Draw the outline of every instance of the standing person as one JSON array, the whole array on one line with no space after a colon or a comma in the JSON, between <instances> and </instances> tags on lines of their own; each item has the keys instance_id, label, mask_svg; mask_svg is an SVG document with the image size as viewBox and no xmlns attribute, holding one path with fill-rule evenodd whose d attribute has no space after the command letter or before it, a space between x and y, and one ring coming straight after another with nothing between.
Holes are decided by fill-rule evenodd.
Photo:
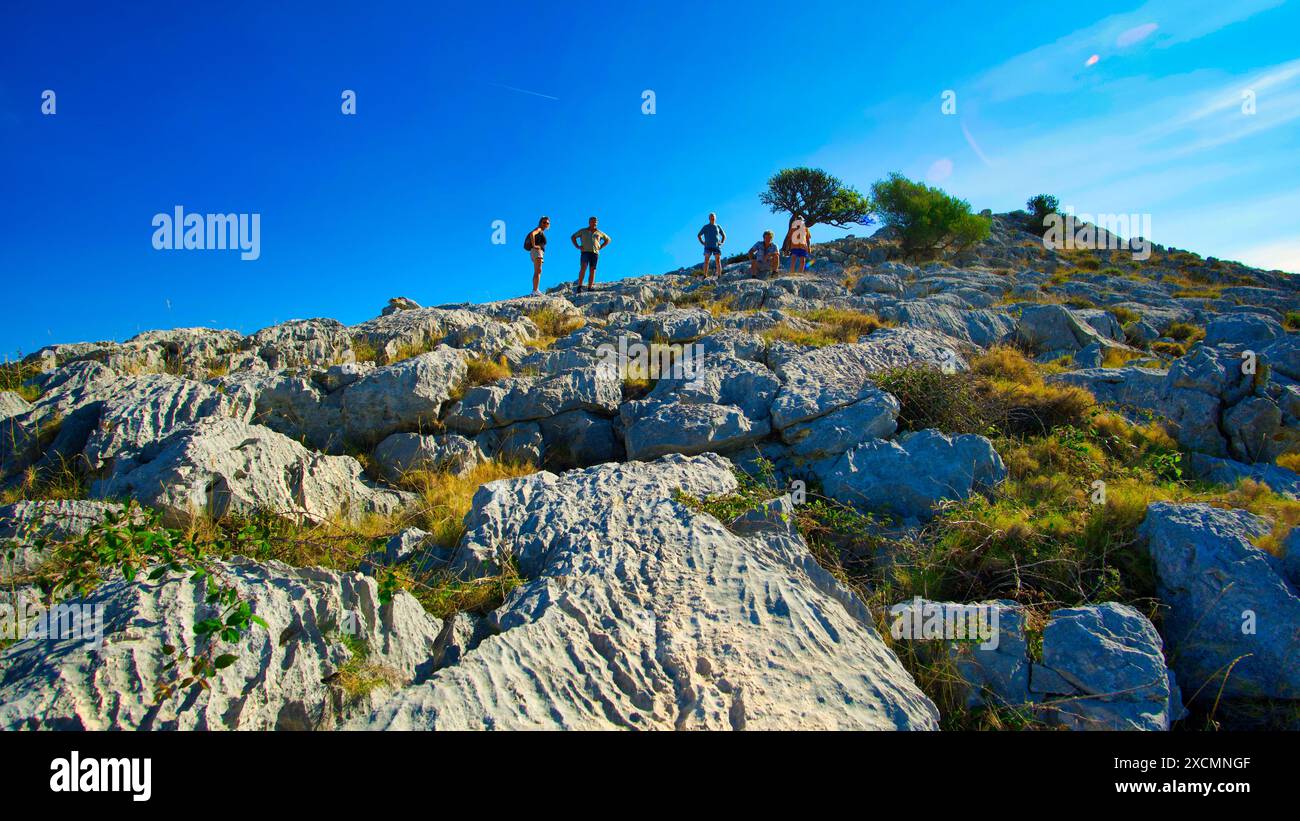
<instances>
[{"instance_id":1,"label":"standing person","mask_svg":"<svg viewBox=\"0 0 1300 821\"><path fill-rule=\"evenodd\" d=\"M532 296L540 295L539 287L544 258L544 252L547 240L545 232L550 226L550 221L548 217L544 216L539 219L538 227L529 232L524 241L524 248L529 251L534 267L533 287Z\"/></svg>"},{"instance_id":2,"label":"standing person","mask_svg":"<svg viewBox=\"0 0 1300 821\"><path fill-rule=\"evenodd\" d=\"M751 261L750 271L752 276L757 276L760 272L773 275L778 271L780 251L774 241L774 233L769 230L763 233L761 241L755 243L749 251L749 257Z\"/></svg>"},{"instance_id":3,"label":"standing person","mask_svg":"<svg viewBox=\"0 0 1300 821\"><path fill-rule=\"evenodd\" d=\"M709 213L707 222L697 234L697 238L704 247L704 277L709 275L709 262L711 255L716 259L717 275L721 277L721 248L726 239L725 231L717 223L716 213Z\"/></svg>"},{"instance_id":4,"label":"standing person","mask_svg":"<svg viewBox=\"0 0 1300 821\"><path fill-rule=\"evenodd\" d=\"M580 270L577 282L577 292L581 293L583 276L589 271L587 290L592 291L594 287L594 279L600 251L610 243L611 237L597 229L597 218L593 215L589 220L588 227L575 232L571 237L571 242L580 252Z\"/></svg>"},{"instance_id":5,"label":"standing person","mask_svg":"<svg viewBox=\"0 0 1300 821\"><path fill-rule=\"evenodd\" d=\"M790 221L787 235L783 247L788 250L790 261L789 273L802 272L805 268L811 248L811 240L809 231L801 215L795 213Z\"/></svg>"}]
</instances>

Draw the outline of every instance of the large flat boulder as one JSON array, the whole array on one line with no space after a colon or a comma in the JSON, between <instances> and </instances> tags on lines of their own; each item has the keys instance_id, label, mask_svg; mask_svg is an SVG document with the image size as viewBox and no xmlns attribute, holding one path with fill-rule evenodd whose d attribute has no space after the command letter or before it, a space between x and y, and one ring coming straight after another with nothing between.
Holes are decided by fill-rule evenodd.
<instances>
[{"instance_id":1,"label":"large flat boulder","mask_svg":"<svg viewBox=\"0 0 1300 821\"><path fill-rule=\"evenodd\" d=\"M377 581L361 574L238 560L216 565L216 570L269 626L266 630L256 625L238 645L222 645L222 651L237 654L236 661L210 679L210 685L155 702L155 684L172 680L162 668L169 658L161 648L168 643L190 654L195 650L194 624L216 613L206 600L206 583L183 573L155 582L110 581L74 604L102 608L104 641L92 650L82 637L53 639L30 638L8 647L0 664L0 730L222 730L330 729L359 710L367 709L384 689L356 698L330 683L347 664L356 662L344 640L350 630L353 648L365 647L366 674L387 682L388 689L425 678L439 662L441 622L429 616L412 596L400 591L388 606L380 606Z\"/></svg>"},{"instance_id":2,"label":"large flat boulder","mask_svg":"<svg viewBox=\"0 0 1300 821\"><path fill-rule=\"evenodd\" d=\"M772 425L779 430L815 418L873 395L878 390L871 376L889 369L908 366L928 366L954 371L964 371L969 368L956 349L956 343L934 333L917 329L890 328L877 331L861 342L824 347L796 357L777 368L777 375L784 384L771 405Z\"/></svg>"},{"instance_id":3,"label":"large flat boulder","mask_svg":"<svg viewBox=\"0 0 1300 821\"><path fill-rule=\"evenodd\" d=\"M220 417L205 419L182 428L141 450L130 460L119 460L107 477L92 484L91 495L100 499L134 498L148 506L163 510L172 521L185 522L202 513L218 517L230 513L250 514L263 510L298 519L319 520L340 516L355 519L369 513L392 513L410 501L411 495L373 486L361 479L361 463L349 456L329 456L308 450L294 440L264 427Z\"/></svg>"},{"instance_id":4,"label":"large flat boulder","mask_svg":"<svg viewBox=\"0 0 1300 821\"><path fill-rule=\"evenodd\" d=\"M747 417L737 406L700 403L671 402L651 405L649 410L627 425L623 433L628 459L651 459L670 453L693 454L734 450L753 444L771 431L766 419L756 422Z\"/></svg>"},{"instance_id":5,"label":"large flat boulder","mask_svg":"<svg viewBox=\"0 0 1300 821\"><path fill-rule=\"evenodd\" d=\"M244 340L242 346L256 356L266 368L273 370L307 367L324 367L334 363L354 360L351 335L346 326L334 319L316 318L317 319L292 320L259 330Z\"/></svg>"},{"instance_id":6,"label":"large flat boulder","mask_svg":"<svg viewBox=\"0 0 1300 821\"><path fill-rule=\"evenodd\" d=\"M1139 532L1154 561L1160 599L1169 609L1163 625L1172 665L1184 690L1198 700L1213 701L1221 690L1225 698L1300 699L1300 597L1285 577L1282 562L1253 544L1271 529L1265 521L1245 511L1219 509L1205 504L1152 503Z\"/></svg>"},{"instance_id":7,"label":"large flat boulder","mask_svg":"<svg viewBox=\"0 0 1300 821\"><path fill-rule=\"evenodd\" d=\"M781 438L789 447L789 454L799 461L811 461L824 459L840 454L865 441L891 436L896 430L900 404L894 396L882 390L877 389L856 402L809 421L791 425L781 431Z\"/></svg>"},{"instance_id":8,"label":"large flat boulder","mask_svg":"<svg viewBox=\"0 0 1300 821\"><path fill-rule=\"evenodd\" d=\"M904 434L893 440L876 439L867 441L837 457L814 463L811 468L831 498L866 511L887 513L905 520L927 520L933 517L936 506L945 500L964 500L976 492L991 489L1005 478L1006 470L1001 459L987 438L972 434L946 436L935 429Z\"/></svg>"},{"instance_id":9,"label":"large flat boulder","mask_svg":"<svg viewBox=\"0 0 1300 821\"><path fill-rule=\"evenodd\" d=\"M736 489L729 462L718 456L673 456L651 463L631 463L493 482L478 491L460 548L464 568L491 567L511 555L527 579L491 617L498 632L421 685L406 688L354 727L429 729L795 729L935 729L939 716L881 640L863 603L817 564L800 538L774 528L737 536L712 517L673 500L678 489L700 498Z\"/></svg>"},{"instance_id":10,"label":"large flat boulder","mask_svg":"<svg viewBox=\"0 0 1300 821\"><path fill-rule=\"evenodd\" d=\"M396 433L385 438L375 449L372 455L375 466L389 481L398 481L408 474L417 471L448 472L460 476L466 475L486 458L477 444L471 440L456 434L424 435L416 433Z\"/></svg>"},{"instance_id":11,"label":"large flat boulder","mask_svg":"<svg viewBox=\"0 0 1300 821\"><path fill-rule=\"evenodd\" d=\"M572 370L548 377L520 377L505 379L493 384L474 387L450 407L443 421L448 428L462 433L473 434L490 428L507 426L515 423L541 420L574 410L584 410L605 415L614 415L622 399L621 379L608 368L593 367L582 370Z\"/></svg>"},{"instance_id":12,"label":"large flat boulder","mask_svg":"<svg viewBox=\"0 0 1300 821\"><path fill-rule=\"evenodd\" d=\"M32 573L38 570L47 557L44 551L38 547L38 541L45 540L50 544L80 536L104 521L108 513L122 511L121 504L87 500L40 500L36 501L20 501L0 508L0 581Z\"/></svg>"},{"instance_id":13,"label":"large flat boulder","mask_svg":"<svg viewBox=\"0 0 1300 821\"><path fill-rule=\"evenodd\" d=\"M1016 339L1042 359L1052 359L1078 351L1094 343L1105 345L1114 344L1083 319L1077 316L1067 307L1055 304L1031 304L1024 306L1015 330Z\"/></svg>"},{"instance_id":14,"label":"large flat boulder","mask_svg":"<svg viewBox=\"0 0 1300 821\"><path fill-rule=\"evenodd\" d=\"M1267 316L1253 313L1240 313L1217 316L1206 323L1204 344L1211 346L1226 344L1257 348L1264 347L1285 334L1285 330L1279 322Z\"/></svg>"},{"instance_id":15,"label":"large flat boulder","mask_svg":"<svg viewBox=\"0 0 1300 821\"><path fill-rule=\"evenodd\" d=\"M14 392L10 391L0 391L0 421L19 415L31 409L31 404L21 396Z\"/></svg>"},{"instance_id":16,"label":"large flat boulder","mask_svg":"<svg viewBox=\"0 0 1300 821\"><path fill-rule=\"evenodd\" d=\"M372 371L364 377L330 396L331 401L337 395L344 434L351 443L359 445L376 444L391 433L417 431L431 427L438 421L443 404L448 401L467 373L463 351L442 345L431 351ZM415 311L405 311L393 316L402 316Z\"/></svg>"},{"instance_id":17,"label":"large flat boulder","mask_svg":"<svg viewBox=\"0 0 1300 821\"><path fill-rule=\"evenodd\" d=\"M98 470L119 454L130 454L166 436L180 427L210 416L234 415L236 405L213 386L166 374L152 374L130 380L105 401L95 429L87 441L84 454L91 470Z\"/></svg>"},{"instance_id":18,"label":"large flat boulder","mask_svg":"<svg viewBox=\"0 0 1300 821\"><path fill-rule=\"evenodd\" d=\"M930 299L923 299L900 303L892 308L880 311L882 316L903 326L928 329L952 338L983 347L988 347L1002 341L1013 332L1017 321L1009 315L1000 311L985 308L975 309L964 309Z\"/></svg>"},{"instance_id":19,"label":"large flat boulder","mask_svg":"<svg viewBox=\"0 0 1300 821\"><path fill-rule=\"evenodd\" d=\"M1166 730L1182 713L1181 694L1166 666L1160 635L1147 618L1130 606L1112 602L1099 605L1054 610L1043 632L1043 666L1072 686L1054 706L1054 719L1074 729L1125 730Z\"/></svg>"}]
</instances>

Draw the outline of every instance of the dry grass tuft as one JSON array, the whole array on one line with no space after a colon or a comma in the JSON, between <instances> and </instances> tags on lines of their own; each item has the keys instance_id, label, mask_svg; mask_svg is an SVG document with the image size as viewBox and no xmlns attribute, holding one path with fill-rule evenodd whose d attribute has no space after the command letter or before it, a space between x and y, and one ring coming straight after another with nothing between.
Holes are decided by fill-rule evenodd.
<instances>
[{"instance_id":1,"label":"dry grass tuft","mask_svg":"<svg viewBox=\"0 0 1300 821\"><path fill-rule=\"evenodd\" d=\"M807 330L795 327L784 321L762 334L768 341L785 341L796 345L820 347L849 342L856 342L862 337L891 324L873 313L841 308L823 308L815 310L791 312L796 316L817 325L815 329Z\"/></svg>"},{"instance_id":2,"label":"dry grass tuft","mask_svg":"<svg viewBox=\"0 0 1300 821\"><path fill-rule=\"evenodd\" d=\"M539 336L528 342L529 346L539 349L549 348L557 340L564 337L585 326L586 320L582 317L565 314L553 308L546 307L525 314L534 324L538 328Z\"/></svg>"}]
</instances>

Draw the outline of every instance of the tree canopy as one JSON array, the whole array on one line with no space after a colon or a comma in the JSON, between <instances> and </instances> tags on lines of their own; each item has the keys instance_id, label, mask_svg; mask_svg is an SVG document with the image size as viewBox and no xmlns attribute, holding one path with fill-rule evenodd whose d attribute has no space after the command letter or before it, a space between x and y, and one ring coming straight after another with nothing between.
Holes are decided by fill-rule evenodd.
<instances>
[{"instance_id":1,"label":"tree canopy","mask_svg":"<svg viewBox=\"0 0 1300 821\"><path fill-rule=\"evenodd\" d=\"M824 224L842 228L852 225L868 225L872 223L870 201L835 177L820 169L800 167L781 170L770 178L767 189L760 194L760 201L769 206L772 212L786 212L803 215L806 225Z\"/></svg>"}]
</instances>

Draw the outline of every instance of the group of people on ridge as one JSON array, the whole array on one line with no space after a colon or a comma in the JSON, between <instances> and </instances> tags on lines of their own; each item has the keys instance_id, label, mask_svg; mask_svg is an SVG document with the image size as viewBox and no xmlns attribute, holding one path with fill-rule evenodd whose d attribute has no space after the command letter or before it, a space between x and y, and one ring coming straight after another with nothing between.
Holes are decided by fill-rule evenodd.
<instances>
[{"instance_id":1,"label":"group of people on ridge","mask_svg":"<svg viewBox=\"0 0 1300 821\"><path fill-rule=\"evenodd\" d=\"M812 246L810 233L802 215L796 213L791 216L785 238L779 249L774 240L774 233L769 230L763 232L762 239L749 248L750 272L754 277L763 274L774 275L778 272L781 256L785 255L789 260L789 273L802 272L808 263ZM569 240L580 253L580 268L575 291L581 294L583 287L583 277L587 277L587 291L594 291L594 279L600 253L611 241L609 235L599 230L597 217L591 216L588 222L588 226L573 233ZM703 276L709 276L710 260L714 260L717 276L722 274L722 247L727 238L725 230L718 224L716 213L709 213L707 222L696 235L704 250ZM550 221L548 217L542 216L537 227L525 236L524 247L530 254L534 268L532 295L538 295Z\"/></svg>"}]
</instances>

